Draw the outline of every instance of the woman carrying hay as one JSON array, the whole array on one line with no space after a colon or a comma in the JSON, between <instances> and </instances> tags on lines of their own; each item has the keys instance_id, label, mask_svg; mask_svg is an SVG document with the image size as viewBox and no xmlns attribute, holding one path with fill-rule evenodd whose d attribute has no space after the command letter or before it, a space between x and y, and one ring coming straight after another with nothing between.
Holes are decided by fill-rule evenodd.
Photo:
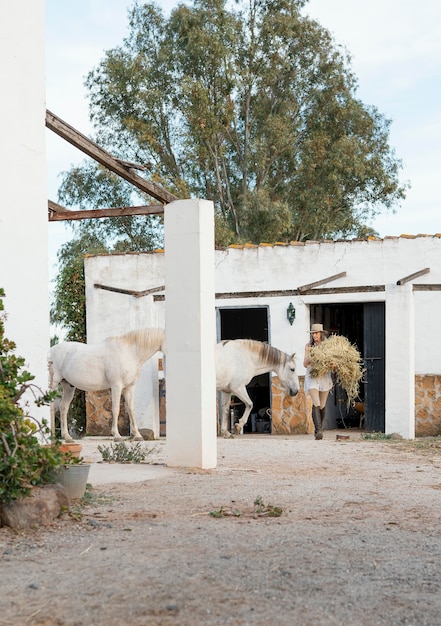
<instances>
[{"instance_id":1,"label":"woman carrying hay","mask_svg":"<svg viewBox=\"0 0 441 626\"><path fill-rule=\"evenodd\" d=\"M325 419L326 403L329 392L333 385L330 371L316 377L311 374L310 363L311 365L310 352L311 348L318 346L325 340L327 334L322 324L312 324L310 332L311 340L305 347L305 352L303 364L306 370L304 389L310 395L312 402L312 417L314 425L314 434L316 440L323 440L323 423Z\"/></svg>"}]
</instances>

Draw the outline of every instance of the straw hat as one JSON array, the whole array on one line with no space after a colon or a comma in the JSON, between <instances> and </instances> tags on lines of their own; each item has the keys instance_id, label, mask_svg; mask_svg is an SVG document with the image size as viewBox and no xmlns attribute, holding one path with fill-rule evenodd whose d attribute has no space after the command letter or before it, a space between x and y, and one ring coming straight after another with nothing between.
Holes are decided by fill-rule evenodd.
<instances>
[{"instance_id":1,"label":"straw hat","mask_svg":"<svg viewBox=\"0 0 441 626\"><path fill-rule=\"evenodd\" d=\"M312 324L310 332L310 334L317 332L319 332L324 333L328 331L325 331L322 324L316 323L317 324Z\"/></svg>"}]
</instances>

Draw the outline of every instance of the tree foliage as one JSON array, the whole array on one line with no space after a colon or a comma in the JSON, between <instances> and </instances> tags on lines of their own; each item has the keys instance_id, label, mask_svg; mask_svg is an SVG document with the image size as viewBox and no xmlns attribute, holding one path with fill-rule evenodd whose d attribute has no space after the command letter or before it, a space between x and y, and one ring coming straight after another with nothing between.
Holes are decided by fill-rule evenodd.
<instances>
[{"instance_id":1,"label":"tree foliage","mask_svg":"<svg viewBox=\"0 0 441 626\"><path fill-rule=\"evenodd\" d=\"M368 221L381 210L394 209L405 196L407 185L399 182L401 165L389 143L390 122L374 106L364 104L357 96L357 80L350 68L350 58L323 27L305 15L306 0L239 0L234 5L223 0L194 0L192 4L179 4L167 18L156 4L135 2L129 13L129 33L120 46L106 52L101 62L85 78L90 100L90 113L96 132L96 141L117 157L149 166L149 179L181 197L201 197L214 200L217 245L248 241L255 243L369 235ZM154 217L120 217L73 222L75 240L62 248L51 319L68 327L68 339L85 340L83 255L87 253L145 251L162 245L162 221ZM58 200L69 206L84 208L130 206L136 198L148 201L141 193L137 197L130 185L96 164L87 164L65 173Z\"/></svg>"},{"instance_id":2,"label":"tree foliage","mask_svg":"<svg viewBox=\"0 0 441 626\"><path fill-rule=\"evenodd\" d=\"M405 196L406 185L399 184L400 163L388 143L390 123L375 107L362 103L356 96L357 82L350 68L350 58L336 44L327 30L303 14L304 0L252 0L231 6L222 0L195 0L192 5L178 5L167 20L156 4L134 4L129 16L129 33L122 45L107 52L99 65L87 76L91 114L99 142L121 157L150 165L150 178L181 197L197 196L212 199L216 207L217 242L291 240L356 235L366 232L366 222L382 209L394 208Z\"/></svg>"}]
</instances>

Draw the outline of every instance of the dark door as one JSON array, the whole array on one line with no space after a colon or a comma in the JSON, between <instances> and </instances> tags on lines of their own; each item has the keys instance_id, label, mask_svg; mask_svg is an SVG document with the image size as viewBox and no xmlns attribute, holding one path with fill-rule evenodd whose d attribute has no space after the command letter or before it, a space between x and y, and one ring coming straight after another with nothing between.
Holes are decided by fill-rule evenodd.
<instances>
[{"instance_id":1,"label":"dark door","mask_svg":"<svg viewBox=\"0 0 441 626\"><path fill-rule=\"evenodd\" d=\"M218 340L247 338L265 342L269 342L269 322L268 307L230 307L217 309ZM247 386L247 390L253 403L253 408L248 422L244 427L244 433L266 432L271 433L271 418L265 411L271 407L271 381L270 374L263 374L253 378ZM243 413L244 407L243 403L236 398L232 405L233 413L232 420L237 421Z\"/></svg>"},{"instance_id":2,"label":"dark door","mask_svg":"<svg viewBox=\"0 0 441 626\"><path fill-rule=\"evenodd\" d=\"M251 307L247 308L243 307L221 308L218 309L218 340L229 339L238 339L243 338L256 340L265 342L269 341L268 319L268 308L266 307Z\"/></svg>"},{"instance_id":3,"label":"dark door","mask_svg":"<svg viewBox=\"0 0 441 626\"><path fill-rule=\"evenodd\" d=\"M366 370L364 375L365 415L365 430L369 432L385 432L385 307L384 303L365 303L364 308L364 366Z\"/></svg>"}]
</instances>

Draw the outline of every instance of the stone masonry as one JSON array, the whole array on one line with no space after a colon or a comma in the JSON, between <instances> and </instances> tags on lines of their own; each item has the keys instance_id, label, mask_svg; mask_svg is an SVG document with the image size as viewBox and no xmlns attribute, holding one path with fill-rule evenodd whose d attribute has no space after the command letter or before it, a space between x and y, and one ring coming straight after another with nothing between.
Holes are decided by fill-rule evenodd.
<instances>
[{"instance_id":1,"label":"stone masonry","mask_svg":"<svg viewBox=\"0 0 441 626\"><path fill-rule=\"evenodd\" d=\"M416 375L415 380L415 434L417 437L441 435L441 375Z\"/></svg>"},{"instance_id":2,"label":"stone masonry","mask_svg":"<svg viewBox=\"0 0 441 626\"><path fill-rule=\"evenodd\" d=\"M299 377L300 385L299 393L295 397L287 396L276 375L272 379L272 434L282 435L299 434L310 434L314 431L311 415L311 400L305 392L303 387L304 377ZM415 410L416 432L417 437L441 435L441 375L416 375L415 380ZM95 393L90 392L86 394L87 435L94 436L109 436L111 432L111 402L109 390ZM120 435L129 436L129 420L122 397L119 421ZM160 402L161 435L165 435L165 380Z\"/></svg>"}]
</instances>

